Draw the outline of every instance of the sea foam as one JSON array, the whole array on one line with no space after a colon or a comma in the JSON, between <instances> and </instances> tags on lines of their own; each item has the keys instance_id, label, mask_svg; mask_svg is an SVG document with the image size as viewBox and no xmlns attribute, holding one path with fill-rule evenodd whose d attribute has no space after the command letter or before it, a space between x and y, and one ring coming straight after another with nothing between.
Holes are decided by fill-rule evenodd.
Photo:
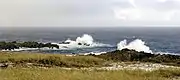
<instances>
[{"instance_id":1,"label":"sea foam","mask_svg":"<svg viewBox=\"0 0 180 80\"><path fill-rule=\"evenodd\" d=\"M119 50L126 49L126 48L131 50L135 50L139 52L142 51L146 52L147 53L152 53L152 52L149 47L145 45L145 42L140 39L137 39L129 43L127 43L127 40L124 40L117 44L117 49Z\"/></svg>"},{"instance_id":2,"label":"sea foam","mask_svg":"<svg viewBox=\"0 0 180 80\"><path fill-rule=\"evenodd\" d=\"M59 45L60 49L65 49L80 48L86 48L101 47L111 47L111 45L109 44L105 44L97 42L95 42L92 36L87 34L82 35L81 37L77 37L76 40L74 40L68 39L63 42L65 43L53 43L51 44L55 44ZM69 44L66 44L67 43Z\"/></svg>"}]
</instances>

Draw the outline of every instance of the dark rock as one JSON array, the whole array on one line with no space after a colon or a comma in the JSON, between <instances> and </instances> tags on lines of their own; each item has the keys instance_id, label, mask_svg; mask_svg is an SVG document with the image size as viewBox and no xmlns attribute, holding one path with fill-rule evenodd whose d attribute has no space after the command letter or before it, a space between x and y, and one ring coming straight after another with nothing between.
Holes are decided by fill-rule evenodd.
<instances>
[{"instance_id":1,"label":"dark rock","mask_svg":"<svg viewBox=\"0 0 180 80\"><path fill-rule=\"evenodd\" d=\"M118 50L110 52L105 53L107 54L102 54L95 57L97 57L102 58L107 60L122 61L134 61L147 62L162 63L167 63L165 64L169 63L167 64L173 63L175 65L179 65L180 67L179 61L180 63L180 56L176 55L162 54L164 55L156 54L142 52L138 52L134 50L124 49L120 51L121 50Z\"/></svg>"}]
</instances>

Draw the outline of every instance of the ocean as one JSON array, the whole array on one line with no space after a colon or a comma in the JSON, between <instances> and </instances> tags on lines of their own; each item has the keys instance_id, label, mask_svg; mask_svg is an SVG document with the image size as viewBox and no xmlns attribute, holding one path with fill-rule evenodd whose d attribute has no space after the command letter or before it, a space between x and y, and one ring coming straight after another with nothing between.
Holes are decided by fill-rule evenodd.
<instances>
[{"instance_id":1,"label":"ocean","mask_svg":"<svg viewBox=\"0 0 180 80\"><path fill-rule=\"evenodd\" d=\"M13 27L15 28L1 28L0 31L0 41L34 41L46 43L49 42L60 45L60 49L44 49L40 50L41 52L52 53L92 53L107 52L117 50L119 46L117 44L121 42L121 46L120 47L130 48L142 50L148 50L153 52L154 53L158 53L156 52L163 53L176 54L180 54L180 28L172 27L99 27L97 28L93 27L94 28L87 27L81 28L83 27L77 27L61 28L63 27L55 28L42 28L44 27L38 28L20 28L22 27L17 28ZM73 43L68 45L62 45L62 41L63 42L68 40ZM82 44L78 45L75 43L82 43L80 42L85 43L89 45L84 45Z\"/></svg>"}]
</instances>

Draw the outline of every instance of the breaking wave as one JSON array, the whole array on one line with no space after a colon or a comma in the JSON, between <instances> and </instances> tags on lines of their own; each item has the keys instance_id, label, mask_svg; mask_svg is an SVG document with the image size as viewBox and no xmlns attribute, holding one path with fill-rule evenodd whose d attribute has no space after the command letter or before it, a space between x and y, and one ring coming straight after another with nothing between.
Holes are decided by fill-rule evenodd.
<instances>
[{"instance_id":1,"label":"breaking wave","mask_svg":"<svg viewBox=\"0 0 180 80\"><path fill-rule=\"evenodd\" d=\"M36 50L41 51L49 52L52 53L50 52L61 53L85 53L85 55L89 54L93 54L97 55L104 54L104 53L116 50L119 50L126 49L126 48L131 50L135 50L139 52L144 51L142 52L157 54L168 54L177 55L176 53L160 52L153 52L150 48L150 47L146 45L145 41L144 41L140 39L136 39L128 43L126 39L122 41L121 41L116 45L118 46L115 46L108 44L101 43L94 40L92 36L87 34L83 34L82 36L78 37L74 40L68 39L60 43L53 43L51 44L55 44L59 46L59 49L53 48L43 47L45 48L27 48L23 47L19 49L10 50L13 51L38 51ZM1 50L4 51L9 51L7 50Z\"/></svg>"},{"instance_id":2,"label":"breaking wave","mask_svg":"<svg viewBox=\"0 0 180 80\"><path fill-rule=\"evenodd\" d=\"M143 51L147 53L152 53L152 52L149 47L145 45L145 42L140 39L137 39L129 43L127 43L127 40L124 40L117 44L117 48L118 50L127 49L125 48L129 49L139 51L137 52Z\"/></svg>"},{"instance_id":3,"label":"breaking wave","mask_svg":"<svg viewBox=\"0 0 180 80\"><path fill-rule=\"evenodd\" d=\"M115 47L109 44L105 44L97 42L95 42L92 36L87 34L85 34L80 37L77 37L76 40L74 40L68 39L61 43L52 43L50 44L55 44L59 46L59 49L55 48L46 48L48 47L40 48L29 48L23 47L19 49L10 50L13 51L30 51L34 50L32 51L37 50L69 50L81 48L90 48L105 47L103 48L108 47ZM1 50L4 51L10 51L8 50Z\"/></svg>"},{"instance_id":4,"label":"breaking wave","mask_svg":"<svg viewBox=\"0 0 180 80\"><path fill-rule=\"evenodd\" d=\"M67 40L61 43L51 43L54 44L60 45L59 46L60 49L65 49L80 48L86 48L101 47L113 47L109 44L105 44L97 42L95 42L92 36L87 34L82 35L84 36L78 37L77 36L76 40L67 39Z\"/></svg>"}]
</instances>

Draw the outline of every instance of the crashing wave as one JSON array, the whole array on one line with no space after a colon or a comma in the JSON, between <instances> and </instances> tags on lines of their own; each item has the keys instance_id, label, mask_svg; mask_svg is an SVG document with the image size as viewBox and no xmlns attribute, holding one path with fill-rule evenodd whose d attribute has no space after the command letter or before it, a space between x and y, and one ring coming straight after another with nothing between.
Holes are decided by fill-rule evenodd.
<instances>
[{"instance_id":1,"label":"crashing wave","mask_svg":"<svg viewBox=\"0 0 180 80\"><path fill-rule=\"evenodd\" d=\"M147 53L152 53L152 52L149 47L145 45L145 42L140 39L137 39L133 41L128 44L127 41L128 40L124 40L117 44L117 49L119 50L126 49L135 50L139 52L143 51Z\"/></svg>"},{"instance_id":2,"label":"crashing wave","mask_svg":"<svg viewBox=\"0 0 180 80\"><path fill-rule=\"evenodd\" d=\"M59 46L59 49L55 48L50 48L46 47L40 48L30 48L22 47L18 49L10 50L1 50L4 51L24 51L39 50L70 50L78 48L87 48L102 47L115 47L110 45L111 44L106 44L95 42L94 41L93 37L91 35L85 34L83 36L75 38L77 39L75 40L67 39L67 40L61 43L52 43L50 44L55 44Z\"/></svg>"},{"instance_id":3,"label":"crashing wave","mask_svg":"<svg viewBox=\"0 0 180 80\"><path fill-rule=\"evenodd\" d=\"M107 44L100 43L96 42L94 42L94 40L92 36L87 34L82 35L84 36L78 37L77 36L76 40L67 39L67 40L61 43L51 43L54 44L58 45L60 49L65 49L80 48L86 48L101 47L111 47L111 45Z\"/></svg>"}]
</instances>

